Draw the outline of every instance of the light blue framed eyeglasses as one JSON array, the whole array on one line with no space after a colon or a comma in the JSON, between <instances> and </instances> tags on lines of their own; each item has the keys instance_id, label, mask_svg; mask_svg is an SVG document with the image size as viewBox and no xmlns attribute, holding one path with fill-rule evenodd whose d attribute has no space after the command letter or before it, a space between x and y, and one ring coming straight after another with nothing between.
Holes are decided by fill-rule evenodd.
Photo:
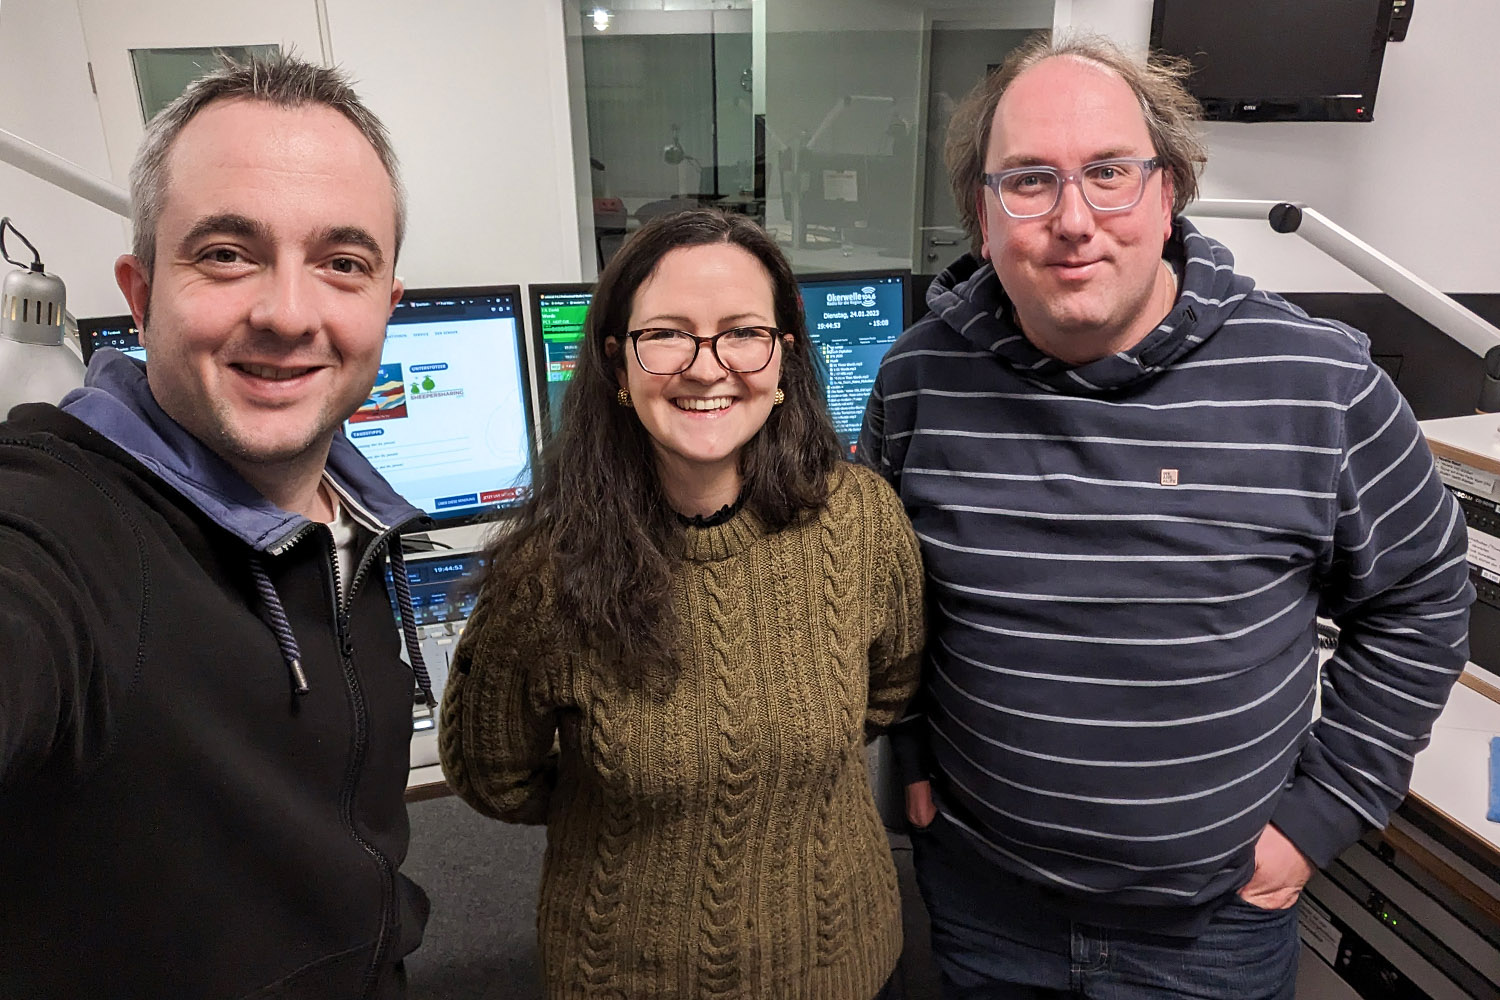
<instances>
[{"instance_id":1,"label":"light blue framed eyeglasses","mask_svg":"<svg viewBox=\"0 0 1500 1000\"><path fill-rule=\"evenodd\" d=\"M1031 219L1048 215L1057 207L1065 184L1076 183L1088 206L1098 212L1121 212L1135 207L1142 199L1148 179L1155 169L1164 165L1160 157L1116 157L1091 162L1069 171L1046 165L1023 166L983 175L983 182L996 196L1007 215L1017 219Z\"/></svg>"}]
</instances>

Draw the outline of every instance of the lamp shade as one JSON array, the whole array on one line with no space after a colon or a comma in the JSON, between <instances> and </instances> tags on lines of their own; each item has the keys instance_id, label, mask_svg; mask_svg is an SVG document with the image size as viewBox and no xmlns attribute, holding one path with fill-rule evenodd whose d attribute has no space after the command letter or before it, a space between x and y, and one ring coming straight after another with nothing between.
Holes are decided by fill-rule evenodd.
<instances>
[{"instance_id":1,"label":"lamp shade","mask_svg":"<svg viewBox=\"0 0 1500 1000\"><path fill-rule=\"evenodd\" d=\"M14 406L24 402L58 402L66 393L83 384L84 368L81 358L64 344L65 286L60 278L37 269L13 271L6 276L0 290L0 418Z\"/></svg>"}]
</instances>

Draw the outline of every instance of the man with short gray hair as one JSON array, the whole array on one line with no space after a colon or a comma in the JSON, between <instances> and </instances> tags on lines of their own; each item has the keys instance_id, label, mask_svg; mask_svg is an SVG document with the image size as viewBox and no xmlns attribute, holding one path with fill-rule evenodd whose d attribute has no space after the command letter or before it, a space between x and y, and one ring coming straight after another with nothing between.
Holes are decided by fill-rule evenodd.
<instances>
[{"instance_id":1,"label":"man with short gray hair","mask_svg":"<svg viewBox=\"0 0 1500 1000\"><path fill-rule=\"evenodd\" d=\"M919 877L947 997L1291 998L1298 951L1296 903L1307 879L1400 805L1418 752L1466 660L1469 585L1462 514L1437 477L1417 423L1357 330L1309 316L1236 272L1230 253L1183 218L1204 155L1179 67L1136 61L1101 39L1034 40L1016 52L955 113L949 136L950 180L975 248L932 283L929 315L904 334L882 361L859 449L899 490L921 541L929 585L928 669L914 715L895 732ZM1319 613L1341 626L1316 719Z\"/></svg>"},{"instance_id":2,"label":"man with short gray hair","mask_svg":"<svg viewBox=\"0 0 1500 1000\"><path fill-rule=\"evenodd\" d=\"M422 891L399 873L409 838L404 802L413 696L433 698L416 647L404 665L382 568L389 556L404 621L412 621L398 532L421 518L343 437L340 424L368 397L380 360L386 323L403 289L394 271L404 226L404 198L386 131L336 71L283 58L226 67L198 81L151 123L133 170L134 250L115 269L148 355L146 365L111 349L94 354L85 385L57 406L21 405L0 426L0 899L0 997L403 997L403 958L420 943L428 905Z\"/></svg>"}]
</instances>

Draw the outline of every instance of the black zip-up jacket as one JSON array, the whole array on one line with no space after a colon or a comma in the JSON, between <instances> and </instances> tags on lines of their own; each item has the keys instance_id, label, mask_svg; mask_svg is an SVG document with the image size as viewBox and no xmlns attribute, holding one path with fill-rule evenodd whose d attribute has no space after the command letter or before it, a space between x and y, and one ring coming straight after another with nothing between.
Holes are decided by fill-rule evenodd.
<instances>
[{"instance_id":1,"label":"black zip-up jacket","mask_svg":"<svg viewBox=\"0 0 1500 1000\"><path fill-rule=\"evenodd\" d=\"M363 526L356 571L341 603L329 529L273 507L155 405L138 364L112 352L90 368L89 385L58 407L27 404L0 425L0 998L400 997L399 960L419 944L428 904L420 889L398 873L409 842L403 792L409 766L413 673L402 661L382 566L388 548L404 577L394 530L420 513L403 502L340 435L330 455L328 477Z\"/></svg>"}]
</instances>

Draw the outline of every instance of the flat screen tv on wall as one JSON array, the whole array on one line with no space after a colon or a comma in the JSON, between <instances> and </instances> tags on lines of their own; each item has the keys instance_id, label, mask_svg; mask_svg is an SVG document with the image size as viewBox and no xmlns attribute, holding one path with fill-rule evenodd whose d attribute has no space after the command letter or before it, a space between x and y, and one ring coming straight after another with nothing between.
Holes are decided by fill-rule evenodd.
<instances>
[{"instance_id":1,"label":"flat screen tv on wall","mask_svg":"<svg viewBox=\"0 0 1500 1000\"><path fill-rule=\"evenodd\" d=\"M1211 121L1373 121L1376 95L1393 8L1391 0L1154 0L1151 40L1153 50L1184 57L1194 65L1189 85Z\"/></svg>"}]
</instances>

